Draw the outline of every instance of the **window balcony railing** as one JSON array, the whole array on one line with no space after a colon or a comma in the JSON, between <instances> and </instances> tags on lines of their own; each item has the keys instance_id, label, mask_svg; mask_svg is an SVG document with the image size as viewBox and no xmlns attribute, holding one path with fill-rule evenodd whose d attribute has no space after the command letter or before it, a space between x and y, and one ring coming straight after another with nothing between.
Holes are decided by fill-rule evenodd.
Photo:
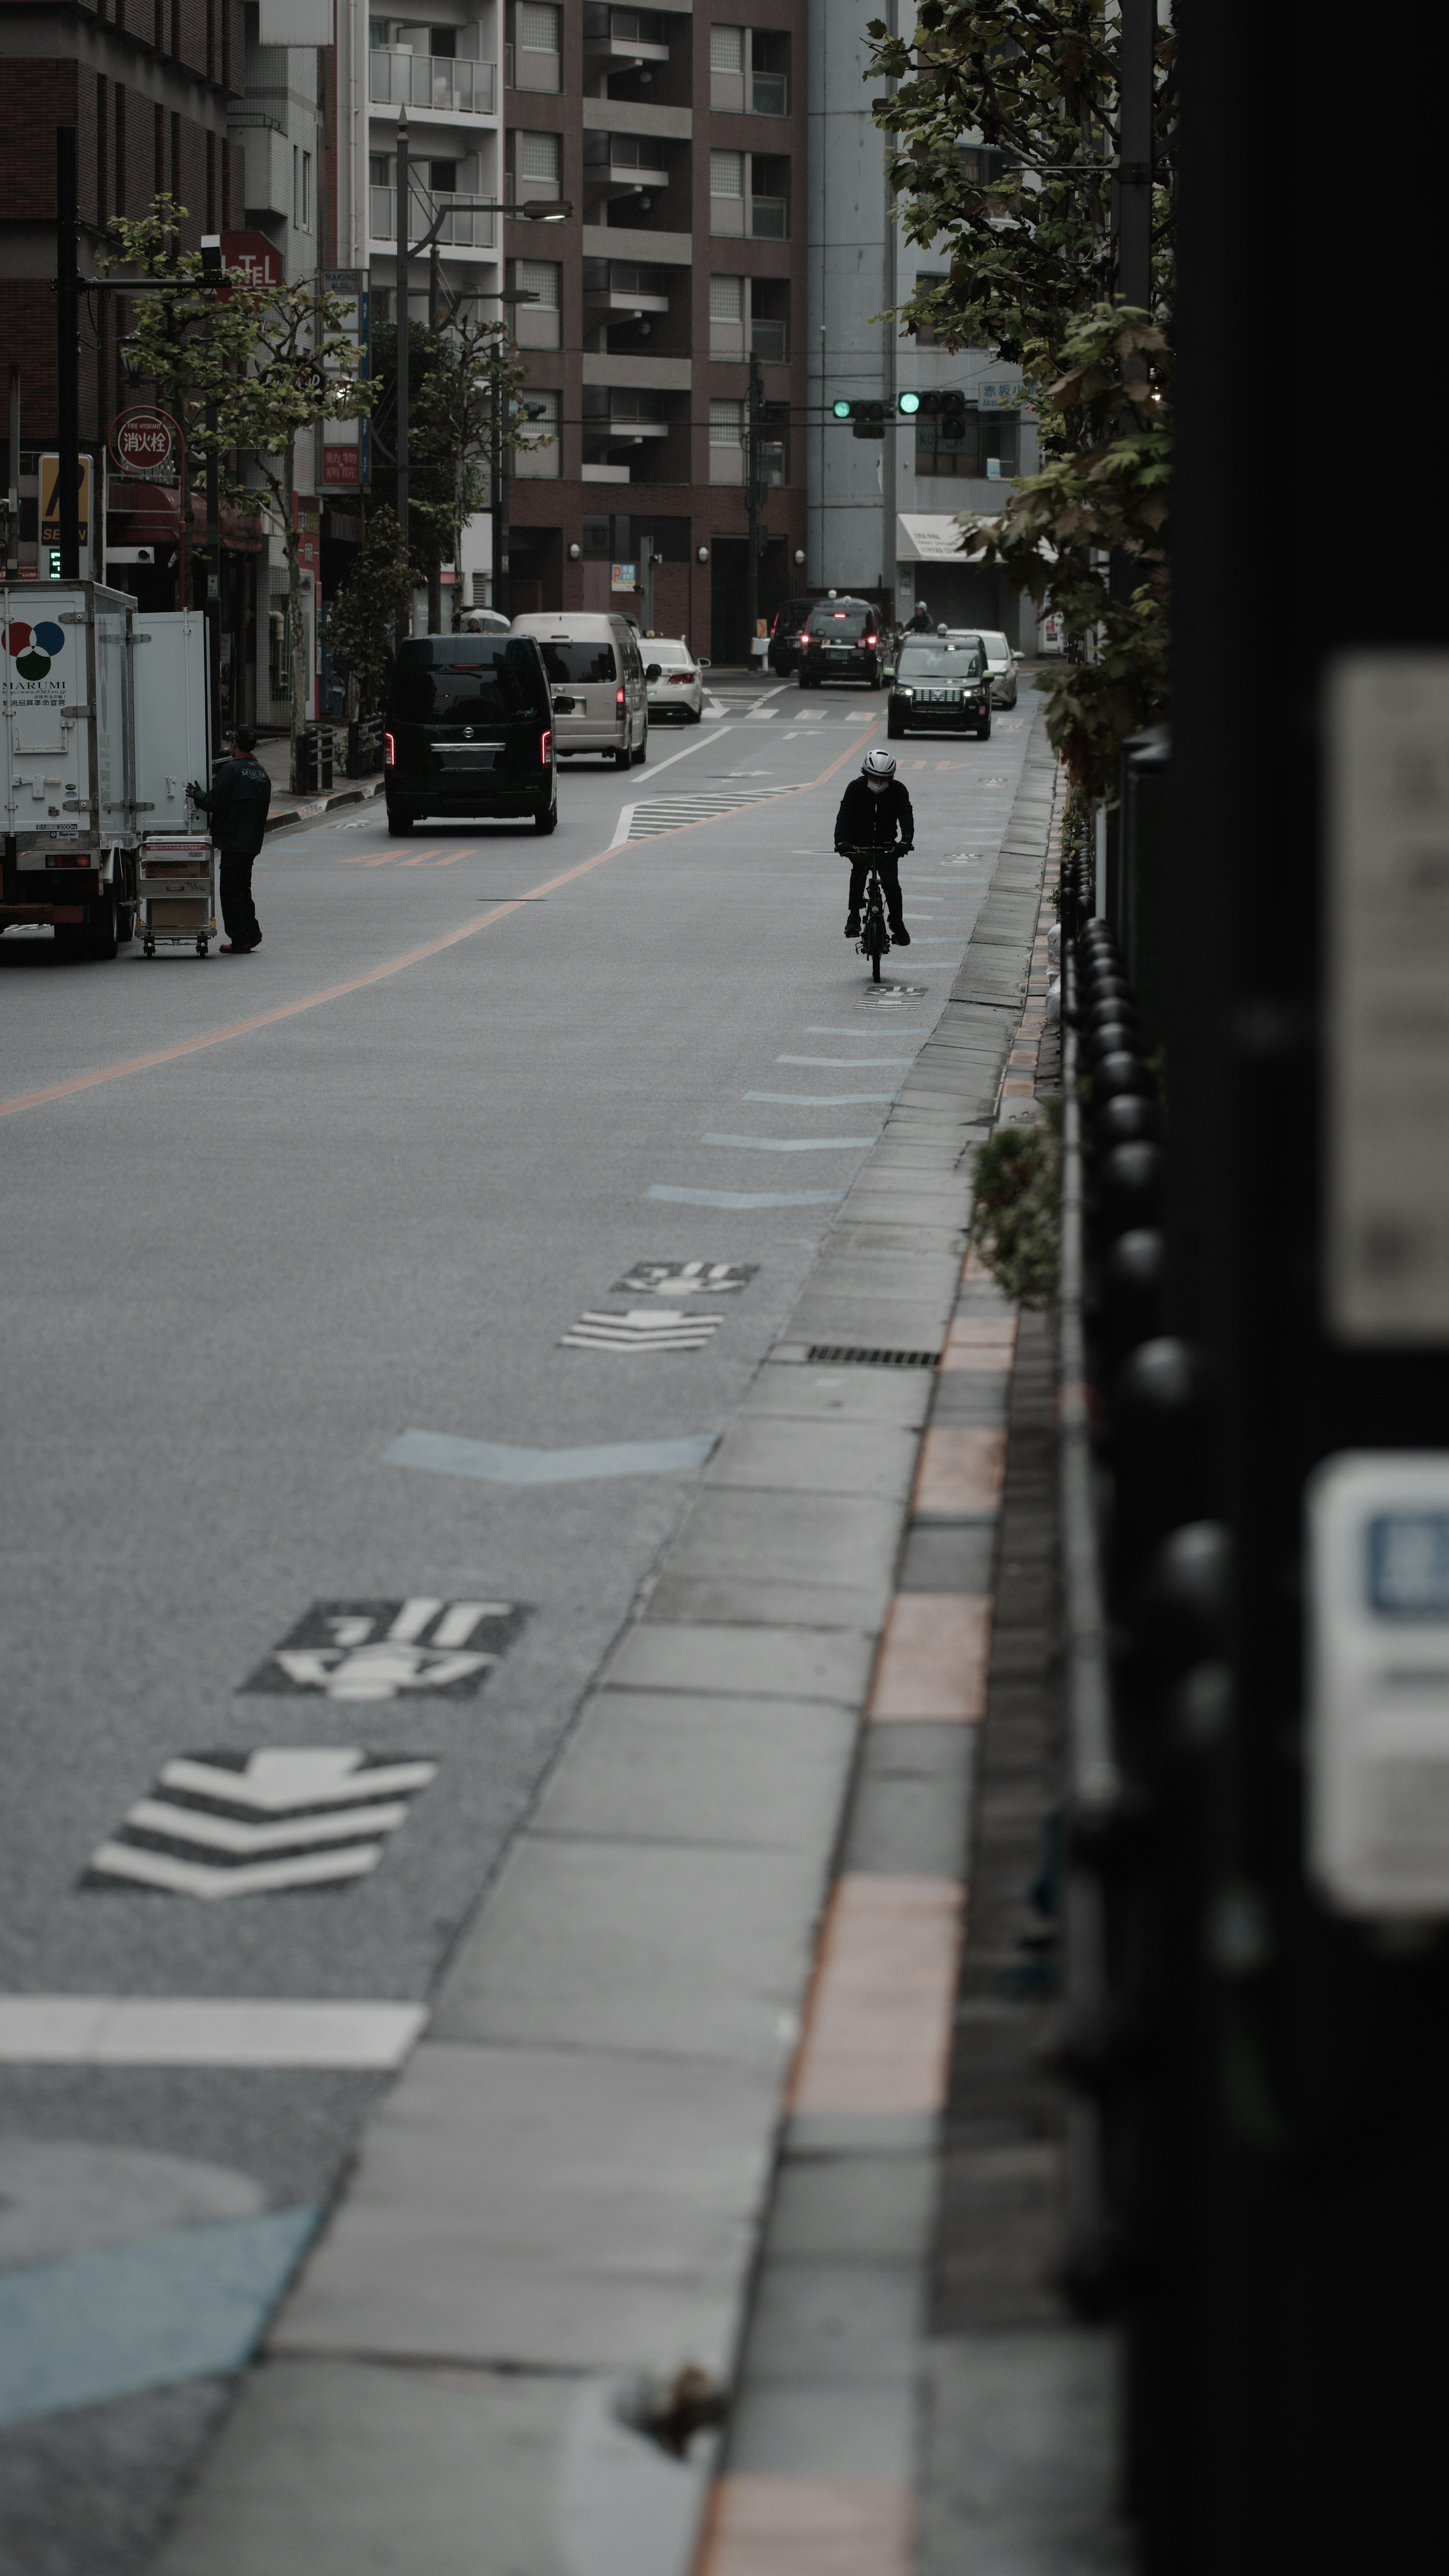
<instances>
[{"instance_id":1,"label":"window balcony railing","mask_svg":"<svg viewBox=\"0 0 1449 2576\"><path fill-rule=\"evenodd\" d=\"M369 94L372 104L466 115L495 113L496 73L494 64L419 54L393 49L373 49L369 55Z\"/></svg>"},{"instance_id":2,"label":"window balcony railing","mask_svg":"<svg viewBox=\"0 0 1449 2576\"><path fill-rule=\"evenodd\" d=\"M752 76L752 106L754 114L784 116L787 112L787 79L785 74L754 72Z\"/></svg>"},{"instance_id":3,"label":"window balcony railing","mask_svg":"<svg viewBox=\"0 0 1449 2576\"><path fill-rule=\"evenodd\" d=\"M490 213L462 212L448 213L438 235L440 246L484 250L495 247L495 217ZM397 192L394 187L370 186L370 239L381 244L395 244L397 224ZM465 208L473 204L472 192L430 193L416 187L412 190L411 231L414 239L420 238L429 228L437 214L447 208L456 196Z\"/></svg>"},{"instance_id":4,"label":"window balcony railing","mask_svg":"<svg viewBox=\"0 0 1449 2576\"><path fill-rule=\"evenodd\" d=\"M762 361L783 362L786 358L786 325L783 319L755 316L751 324L751 346L753 355Z\"/></svg>"},{"instance_id":5,"label":"window balcony railing","mask_svg":"<svg viewBox=\"0 0 1449 2576\"><path fill-rule=\"evenodd\" d=\"M751 233L757 238L782 240L786 238L786 200L782 197L770 197L754 196L751 201Z\"/></svg>"}]
</instances>

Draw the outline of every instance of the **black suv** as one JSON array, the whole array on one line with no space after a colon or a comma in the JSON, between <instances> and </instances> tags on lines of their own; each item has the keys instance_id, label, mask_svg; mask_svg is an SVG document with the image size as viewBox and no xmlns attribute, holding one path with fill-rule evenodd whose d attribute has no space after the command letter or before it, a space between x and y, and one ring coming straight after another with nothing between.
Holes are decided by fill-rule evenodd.
<instances>
[{"instance_id":1,"label":"black suv","mask_svg":"<svg viewBox=\"0 0 1449 2576\"><path fill-rule=\"evenodd\" d=\"M384 722L384 784L388 830L405 834L424 813L446 818L531 818L539 832L551 833L558 821L551 693L540 647L532 635L471 634L406 638L401 642Z\"/></svg>"},{"instance_id":2,"label":"black suv","mask_svg":"<svg viewBox=\"0 0 1449 2576\"><path fill-rule=\"evenodd\" d=\"M801 638L812 610L817 603L812 598L786 600L777 610L771 624L767 659L771 669L781 676L786 676L798 666Z\"/></svg>"},{"instance_id":3,"label":"black suv","mask_svg":"<svg viewBox=\"0 0 1449 2576\"><path fill-rule=\"evenodd\" d=\"M815 602L800 646L799 683L802 689L818 687L824 680L864 680L872 690L880 685L882 645L881 619L870 602L846 595Z\"/></svg>"},{"instance_id":4,"label":"black suv","mask_svg":"<svg viewBox=\"0 0 1449 2576\"><path fill-rule=\"evenodd\" d=\"M974 630L939 631L934 635L907 632L902 638L895 667L889 672L888 737L899 740L907 731L974 732L980 740L991 738L991 685L983 639Z\"/></svg>"}]
</instances>

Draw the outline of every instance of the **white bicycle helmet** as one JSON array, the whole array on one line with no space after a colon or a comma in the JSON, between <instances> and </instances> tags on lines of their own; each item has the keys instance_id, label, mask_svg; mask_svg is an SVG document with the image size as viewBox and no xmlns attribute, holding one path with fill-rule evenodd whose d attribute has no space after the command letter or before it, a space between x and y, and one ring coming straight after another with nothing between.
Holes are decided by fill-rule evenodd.
<instances>
[{"instance_id":1,"label":"white bicycle helmet","mask_svg":"<svg viewBox=\"0 0 1449 2576\"><path fill-rule=\"evenodd\" d=\"M897 765L894 756L882 749L874 749L867 753L863 761L861 774L863 778L889 781L895 777Z\"/></svg>"}]
</instances>

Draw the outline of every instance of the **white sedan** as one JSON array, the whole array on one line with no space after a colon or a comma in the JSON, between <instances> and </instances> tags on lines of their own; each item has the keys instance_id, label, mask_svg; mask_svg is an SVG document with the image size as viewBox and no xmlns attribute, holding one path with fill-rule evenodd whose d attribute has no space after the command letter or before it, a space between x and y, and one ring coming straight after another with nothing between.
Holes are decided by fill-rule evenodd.
<instances>
[{"instance_id":1,"label":"white sedan","mask_svg":"<svg viewBox=\"0 0 1449 2576\"><path fill-rule=\"evenodd\" d=\"M984 630L979 631L986 655L988 673L992 684L992 702L994 706L1014 707L1017 703L1018 685L1018 660L1004 633Z\"/></svg>"},{"instance_id":2,"label":"white sedan","mask_svg":"<svg viewBox=\"0 0 1449 2576\"><path fill-rule=\"evenodd\" d=\"M673 717L684 723L701 722L704 696L702 673L710 667L709 661L692 655L685 640L643 636L638 645L647 672L657 665L657 676L651 676L648 683L648 707L651 720Z\"/></svg>"}]
</instances>

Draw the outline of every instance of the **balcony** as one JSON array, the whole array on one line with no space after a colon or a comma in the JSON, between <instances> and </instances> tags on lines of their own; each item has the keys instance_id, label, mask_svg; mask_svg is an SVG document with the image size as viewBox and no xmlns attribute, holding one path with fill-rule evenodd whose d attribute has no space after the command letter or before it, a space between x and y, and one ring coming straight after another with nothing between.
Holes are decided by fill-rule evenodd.
<instances>
[{"instance_id":1,"label":"balcony","mask_svg":"<svg viewBox=\"0 0 1449 2576\"><path fill-rule=\"evenodd\" d=\"M410 53L401 49L373 49L369 54L369 95L372 105L430 111L450 116L493 115L496 109L496 68L493 64Z\"/></svg>"},{"instance_id":2,"label":"balcony","mask_svg":"<svg viewBox=\"0 0 1449 2576\"><path fill-rule=\"evenodd\" d=\"M447 213L438 238L443 249L490 251L496 246L495 217L490 213L462 212ZM369 190L369 229L371 242L395 248L397 224L397 188L372 185ZM415 186L411 191L411 228L414 241L426 233L437 214L456 201L467 207L472 203L474 192L432 193Z\"/></svg>"},{"instance_id":3,"label":"balcony","mask_svg":"<svg viewBox=\"0 0 1449 2576\"><path fill-rule=\"evenodd\" d=\"M661 192L669 187L669 172L656 145L638 137L586 135L584 174L585 187L595 201L606 198L611 200L635 194Z\"/></svg>"},{"instance_id":4,"label":"balcony","mask_svg":"<svg viewBox=\"0 0 1449 2576\"><path fill-rule=\"evenodd\" d=\"M782 363L787 359L786 323L783 319L755 316L751 324L751 353L762 362Z\"/></svg>"},{"instance_id":5,"label":"balcony","mask_svg":"<svg viewBox=\"0 0 1449 2576\"><path fill-rule=\"evenodd\" d=\"M754 196L751 200L751 235L758 239L783 240L787 237L787 202L783 197L769 196Z\"/></svg>"}]
</instances>

